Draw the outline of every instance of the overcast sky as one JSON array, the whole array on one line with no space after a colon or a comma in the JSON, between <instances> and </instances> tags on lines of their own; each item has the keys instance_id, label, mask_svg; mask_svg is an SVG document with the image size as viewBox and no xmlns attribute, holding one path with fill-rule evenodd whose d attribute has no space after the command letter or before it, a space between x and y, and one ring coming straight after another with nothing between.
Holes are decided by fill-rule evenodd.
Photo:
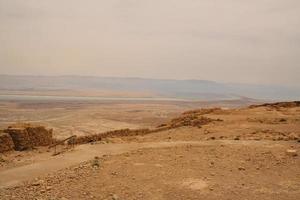
<instances>
[{"instance_id":1,"label":"overcast sky","mask_svg":"<svg viewBox=\"0 0 300 200\"><path fill-rule=\"evenodd\" d=\"M134 77L164 78L181 79L201 79L225 82L236 82L300 86L300 0L295 0L0 0L0 74L68 75L127 76Z\"/></svg>"}]
</instances>

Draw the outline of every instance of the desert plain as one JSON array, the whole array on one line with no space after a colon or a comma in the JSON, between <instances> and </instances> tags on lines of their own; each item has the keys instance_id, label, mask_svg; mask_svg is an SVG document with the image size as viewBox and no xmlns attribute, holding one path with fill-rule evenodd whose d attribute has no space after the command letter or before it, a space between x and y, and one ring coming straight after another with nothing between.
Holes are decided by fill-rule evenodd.
<instances>
[{"instance_id":1,"label":"desert plain","mask_svg":"<svg viewBox=\"0 0 300 200\"><path fill-rule=\"evenodd\" d=\"M29 123L33 125L40 125L53 129L53 136L56 142L73 135L82 138L115 130L126 129L134 130L147 129L151 130L142 133L109 135L96 140L87 141L71 145L64 143L57 145L55 150L49 146L37 147L23 151L10 151L1 153L0 170L0 199L115 199L252 199L288 199L295 200L300 198L300 103L294 102L262 105L251 100L204 102L116 100L117 101L48 101L44 102L24 101L2 101L0 105L1 117L0 127L4 129L14 123ZM260 106L248 106L254 104Z\"/></svg>"}]
</instances>

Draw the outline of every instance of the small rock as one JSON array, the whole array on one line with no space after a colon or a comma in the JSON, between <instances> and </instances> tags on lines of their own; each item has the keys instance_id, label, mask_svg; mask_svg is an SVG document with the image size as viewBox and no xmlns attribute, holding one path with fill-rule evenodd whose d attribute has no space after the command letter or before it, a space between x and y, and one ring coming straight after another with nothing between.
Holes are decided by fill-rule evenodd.
<instances>
[{"instance_id":1,"label":"small rock","mask_svg":"<svg viewBox=\"0 0 300 200\"><path fill-rule=\"evenodd\" d=\"M293 156L294 157L298 155L296 150L292 149L288 149L287 151L286 149L286 154L290 156Z\"/></svg>"},{"instance_id":2,"label":"small rock","mask_svg":"<svg viewBox=\"0 0 300 200\"><path fill-rule=\"evenodd\" d=\"M48 191L52 189L52 187L51 186L47 186L46 189Z\"/></svg>"},{"instance_id":3,"label":"small rock","mask_svg":"<svg viewBox=\"0 0 300 200\"><path fill-rule=\"evenodd\" d=\"M0 158L0 162L5 162L5 161L1 156Z\"/></svg>"},{"instance_id":4,"label":"small rock","mask_svg":"<svg viewBox=\"0 0 300 200\"><path fill-rule=\"evenodd\" d=\"M240 140L240 136L236 136L235 135L234 140Z\"/></svg>"},{"instance_id":5,"label":"small rock","mask_svg":"<svg viewBox=\"0 0 300 200\"><path fill-rule=\"evenodd\" d=\"M32 182L32 186L38 186L44 183L44 181L43 180L39 180L37 181L33 183Z\"/></svg>"},{"instance_id":6,"label":"small rock","mask_svg":"<svg viewBox=\"0 0 300 200\"><path fill-rule=\"evenodd\" d=\"M100 165L99 157L97 155L92 162L92 167L97 167L97 169Z\"/></svg>"},{"instance_id":7,"label":"small rock","mask_svg":"<svg viewBox=\"0 0 300 200\"><path fill-rule=\"evenodd\" d=\"M238 170L243 171L245 171L245 168L243 167L239 167Z\"/></svg>"},{"instance_id":8,"label":"small rock","mask_svg":"<svg viewBox=\"0 0 300 200\"><path fill-rule=\"evenodd\" d=\"M119 199L118 195L114 194L112 194L112 200L118 200Z\"/></svg>"}]
</instances>

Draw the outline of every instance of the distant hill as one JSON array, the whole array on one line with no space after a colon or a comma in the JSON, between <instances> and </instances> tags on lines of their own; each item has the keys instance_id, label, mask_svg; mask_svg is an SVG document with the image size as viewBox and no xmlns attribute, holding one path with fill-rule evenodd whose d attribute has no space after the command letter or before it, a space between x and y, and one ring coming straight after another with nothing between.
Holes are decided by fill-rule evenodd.
<instances>
[{"instance_id":1,"label":"distant hill","mask_svg":"<svg viewBox=\"0 0 300 200\"><path fill-rule=\"evenodd\" d=\"M137 96L140 94L158 97L210 100L235 99L243 97L270 100L300 100L300 92L299 88L294 88L278 86L255 85L247 84L235 84L218 83L213 81L199 80L179 80L157 79L131 78L103 77L79 76L26 76L0 75L0 90L2 94L13 92L17 93L20 92L24 93L29 92L47 92L51 91L53 95L57 91L72 91L75 95L77 90L79 94L83 94L78 91L91 91L101 95L101 91L105 91L104 96L110 95L108 91L120 94L133 93Z\"/></svg>"}]
</instances>

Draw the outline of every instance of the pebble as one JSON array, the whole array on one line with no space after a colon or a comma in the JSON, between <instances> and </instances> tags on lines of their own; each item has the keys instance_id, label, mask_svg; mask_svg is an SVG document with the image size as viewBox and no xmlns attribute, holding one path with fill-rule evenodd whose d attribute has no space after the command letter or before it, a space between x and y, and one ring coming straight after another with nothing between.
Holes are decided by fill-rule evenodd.
<instances>
[{"instance_id":1,"label":"pebble","mask_svg":"<svg viewBox=\"0 0 300 200\"><path fill-rule=\"evenodd\" d=\"M239 167L238 170L243 171L245 171L245 168L243 167Z\"/></svg>"},{"instance_id":2,"label":"pebble","mask_svg":"<svg viewBox=\"0 0 300 200\"><path fill-rule=\"evenodd\" d=\"M118 195L114 194L112 194L112 200L118 200L119 199Z\"/></svg>"},{"instance_id":3,"label":"pebble","mask_svg":"<svg viewBox=\"0 0 300 200\"><path fill-rule=\"evenodd\" d=\"M47 186L46 189L48 191L52 189L52 187L51 186Z\"/></svg>"},{"instance_id":4,"label":"pebble","mask_svg":"<svg viewBox=\"0 0 300 200\"><path fill-rule=\"evenodd\" d=\"M296 150L292 149L288 149L287 151L286 149L286 154L290 156L293 156L294 157L298 155Z\"/></svg>"},{"instance_id":5,"label":"pebble","mask_svg":"<svg viewBox=\"0 0 300 200\"><path fill-rule=\"evenodd\" d=\"M44 181L43 180L39 180L37 181L33 183L32 182L32 186L38 186L44 183Z\"/></svg>"},{"instance_id":6,"label":"pebble","mask_svg":"<svg viewBox=\"0 0 300 200\"><path fill-rule=\"evenodd\" d=\"M240 136L236 136L235 135L234 140L240 140Z\"/></svg>"}]
</instances>

